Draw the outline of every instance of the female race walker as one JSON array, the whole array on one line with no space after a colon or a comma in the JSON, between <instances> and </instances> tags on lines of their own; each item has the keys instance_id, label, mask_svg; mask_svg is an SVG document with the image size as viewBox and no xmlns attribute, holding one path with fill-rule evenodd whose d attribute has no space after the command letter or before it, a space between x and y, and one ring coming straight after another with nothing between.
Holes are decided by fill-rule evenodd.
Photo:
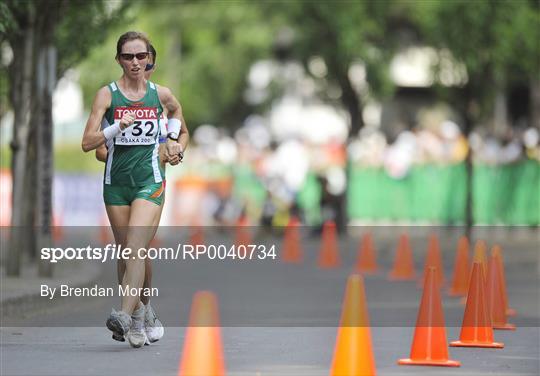
<instances>
[{"instance_id":1,"label":"female race walker","mask_svg":"<svg viewBox=\"0 0 540 376\"><path fill-rule=\"evenodd\" d=\"M108 216L117 242L134 251L125 261L125 271L121 287L141 291L145 276L145 254L137 250L145 249L154 235L158 225L163 192L164 171L159 162L158 150L159 144L159 120L164 107L168 114L168 133L164 151L165 159L172 165L179 165L189 138L186 127L181 125L182 115L181 106L168 88L158 86L144 78L144 71L149 59L150 42L144 34L137 32L128 32L119 37L117 44L116 59L124 72L120 79L102 88L97 92L82 140L82 148L86 153L105 143L107 147L107 158L104 177L104 199ZM122 296L121 311L113 310L106 323L116 339L126 336L132 347L142 347L146 341L144 326L145 309L138 294ZM108 125L101 130L102 118L107 119Z\"/></svg>"},{"instance_id":2,"label":"female race walker","mask_svg":"<svg viewBox=\"0 0 540 376\"><path fill-rule=\"evenodd\" d=\"M164 333L164 329L162 324L150 303L150 296L143 295L140 299L145 307L144 329L148 343L152 343L157 341L163 337ZM164 153L165 145L167 138L166 115L166 108L159 121L160 125L159 150L160 163L165 175L165 167L166 161ZM150 53L148 61L145 68L144 76L146 80L150 80L151 75L155 72L156 67L157 53L154 47L150 44ZM145 262L145 275L143 285L144 289L152 289L152 260L146 257ZM106 143L96 148L96 159L102 162L106 162L108 153ZM125 271L125 260L119 259L117 262L117 272L118 284L122 284ZM156 228L159 223L165 202L165 190L162 195L163 198L160 207L160 211L155 224ZM124 336L119 336L113 332L113 339L123 342L125 340ZM102 121L102 129L110 124L105 117ZM115 239L117 245L126 239ZM185 124L183 117L181 122ZM165 177L163 183L165 189Z\"/></svg>"}]
</instances>

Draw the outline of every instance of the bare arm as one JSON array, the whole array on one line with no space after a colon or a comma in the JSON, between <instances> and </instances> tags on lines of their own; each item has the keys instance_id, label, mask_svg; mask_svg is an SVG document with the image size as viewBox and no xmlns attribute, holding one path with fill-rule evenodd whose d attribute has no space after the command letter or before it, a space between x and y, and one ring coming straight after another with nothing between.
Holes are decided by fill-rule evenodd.
<instances>
[{"instance_id":1,"label":"bare arm","mask_svg":"<svg viewBox=\"0 0 540 376\"><path fill-rule=\"evenodd\" d=\"M178 119L182 125L180 129L179 137L177 142L180 148L179 151L183 153L186 149L189 141L189 134L185 120L183 117L181 105L168 88L164 87L158 86L158 92L159 98L163 106L168 112L167 119ZM178 162L174 163L175 159L173 155L169 155L168 157L170 164L177 164ZM175 141L168 139L166 144L168 145L167 150L171 150L168 146Z\"/></svg>"},{"instance_id":2,"label":"bare arm","mask_svg":"<svg viewBox=\"0 0 540 376\"><path fill-rule=\"evenodd\" d=\"M108 151L106 146L103 144L96 148L96 150L95 155L97 160L102 162L106 162L107 158Z\"/></svg>"},{"instance_id":3,"label":"bare arm","mask_svg":"<svg viewBox=\"0 0 540 376\"><path fill-rule=\"evenodd\" d=\"M180 144L182 148L182 152L184 152L187 148L189 141L190 136L189 133L186 123L182 115L180 115L181 117L182 126L181 128L179 137L178 142Z\"/></svg>"},{"instance_id":4,"label":"bare arm","mask_svg":"<svg viewBox=\"0 0 540 376\"><path fill-rule=\"evenodd\" d=\"M104 144L106 140L100 128L102 119L104 116L106 111L109 107L111 102L111 94L107 87L102 87L97 93L92 106L92 110L88 119L84 132L82 142L82 150L86 152L93 150Z\"/></svg>"}]
</instances>

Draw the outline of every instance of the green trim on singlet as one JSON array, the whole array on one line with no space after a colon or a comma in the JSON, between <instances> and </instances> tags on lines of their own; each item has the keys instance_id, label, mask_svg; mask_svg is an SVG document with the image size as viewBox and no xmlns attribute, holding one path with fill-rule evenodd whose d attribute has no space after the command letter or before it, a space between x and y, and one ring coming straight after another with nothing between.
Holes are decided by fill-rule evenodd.
<instances>
[{"instance_id":1,"label":"green trim on singlet","mask_svg":"<svg viewBox=\"0 0 540 376\"><path fill-rule=\"evenodd\" d=\"M164 170L159 160L159 123L157 120L156 124L150 133L150 137L155 139L155 143L148 145L121 145L115 144L115 138L107 142L108 154L104 176L104 184L137 187L156 183L160 183L165 179ZM104 117L108 125L112 125L115 121L114 116L115 110L120 107L127 107L135 109L140 108L150 108L155 109L157 116L156 120L161 116L163 109L159 99L156 85L149 81L147 81L146 93L140 100L132 101L125 97L119 88L117 83L113 82L108 85L111 95L111 104ZM145 132L150 128L146 127Z\"/></svg>"}]
</instances>

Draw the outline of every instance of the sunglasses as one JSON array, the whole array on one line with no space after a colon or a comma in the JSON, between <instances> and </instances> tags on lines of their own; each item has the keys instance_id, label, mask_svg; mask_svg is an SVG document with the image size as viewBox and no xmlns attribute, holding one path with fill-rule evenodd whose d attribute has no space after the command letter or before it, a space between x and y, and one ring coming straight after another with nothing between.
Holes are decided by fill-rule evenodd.
<instances>
[{"instance_id":1,"label":"sunglasses","mask_svg":"<svg viewBox=\"0 0 540 376\"><path fill-rule=\"evenodd\" d=\"M128 61L132 61L135 57L139 60L143 60L148 58L149 56L149 52L141 52L139 53L134 53L136 54L128 53L122 53L119 55L122 60Z\"/></svg>"}]
</instances>

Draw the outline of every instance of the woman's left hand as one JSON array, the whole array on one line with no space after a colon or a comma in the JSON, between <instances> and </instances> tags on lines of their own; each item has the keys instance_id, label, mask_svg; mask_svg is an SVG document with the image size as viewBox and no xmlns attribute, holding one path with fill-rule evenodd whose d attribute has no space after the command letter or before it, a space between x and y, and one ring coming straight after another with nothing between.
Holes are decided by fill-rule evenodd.
<instances>
[{"instance_id":1,"label":"woman's left hand","mask_svg":"<svg viewBox=\"0 0 540 376\"><path fill-rule=\"evenodd\" d=\"M183 155L182 145L177 142L173 140L167 140L165 151L165 154L166 158L171 165L176 165L180 163L182 161Z\"/></svg>"}]
</instances>

